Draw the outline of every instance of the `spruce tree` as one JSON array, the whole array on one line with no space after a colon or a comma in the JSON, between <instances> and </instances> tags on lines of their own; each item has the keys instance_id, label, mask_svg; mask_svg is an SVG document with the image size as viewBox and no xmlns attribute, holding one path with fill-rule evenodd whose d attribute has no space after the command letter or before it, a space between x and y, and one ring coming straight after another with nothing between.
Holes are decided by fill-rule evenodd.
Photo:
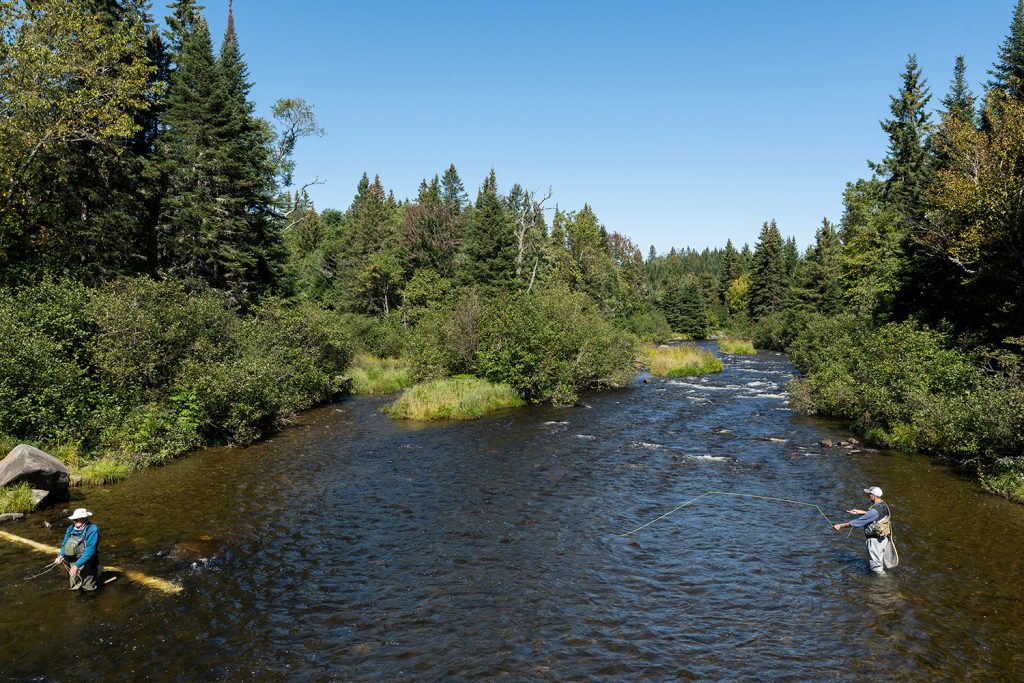
<instances>
[{"instance_id":1,"label":"spruce tree","mask_svg":"<svg viewBox=\"0 0 1024 683\"><path fill-rule=\"evenodd\" d=\"M749 297L751 317L757 320L783 310L788 287L788 282L783 252L783 242L775 221L764 222L753 256Z\"/></svg>"},{"instance_id":2,"label":"spruce tree","mask_svg":"<svg viewBox=\"0 0 1024 683\"><path fill-rule=\"evenodd\" d=\"M987 83L989 88L999 89L1019 100L1024 100L1024 0L1017 0L1010 26L1010 32L1005 38L999 50L998 58L989 73L994 78Z\"/></svg>"},{"instance_id":3,"label":"spruce tree","mask_svg":"<svg viewBox=\"0 0 1024 683\"><path fill-rule=\"evenodd\" d=\"M974 121L976 109L976 100L966 80L966 69L963 56L958 54L955 61L953 77L948 94L941 100L942 108L940 114L942 122L956 121L964 125L971 125Z\"/></svg>"},{"instance_id":4,"label":"spruce tree","mask_svg":"<svg viewBox=\"0 0 1024 683\"><path fill-rule=\"evenodd\" d=\"M462 250L459 277L462 284L469 286L475 285L490 290L509 290L515 285L515 267L516 251L512 221L497 191L496 177L493 168L485 179L479 192L471 221L468 226Z\"/></svg>"},{"instance_id":5,"label":"spruce tree","mask_svg":"<svg viewBox=\"0 0 1024 683\"><path fill-rule=\"evenodd\" d=\"M890 96L890 110L893 117L880 123L889 138L888 154L881 162L869 165L885 179L885 199L909 221L918 221L923 217L924 194L931 177L927 139L931 129L927 107L930 97L925 81L922 77L915 55L911 54L908 58L905 70L901 75L902 86L897 96Z\"/></svg>"}]
</instances>

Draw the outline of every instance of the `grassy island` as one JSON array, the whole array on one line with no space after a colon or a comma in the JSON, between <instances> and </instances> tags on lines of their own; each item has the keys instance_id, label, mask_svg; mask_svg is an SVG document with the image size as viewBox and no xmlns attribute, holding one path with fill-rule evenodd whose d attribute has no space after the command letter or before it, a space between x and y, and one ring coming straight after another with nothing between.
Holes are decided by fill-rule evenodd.
<instances>
[{"instance_id":1,"label":"grassy island","mask_svg":"<svg viewBox=\"0 0 1024 683\"><path fill-rule=\"evenodd\" d=\"M721 338L718 341L719 352L727 354L735 354L752 355L756 354L756 350L751 339L741 339Z\"/></svg>"},{"instance_id":2,"label":"grassy island","mask_svg":"<svg viewBox=\"0 0 1024 683\"><path fill-rule=\"evenodd\" d=\"M693 344L683 344L653 348L648 351L648 363L651 374L660 377L674 377L699 375L719 372L723 371L723 363L710 352Z\"/></svg>"},{"instance_id":3,"label":"grassy island","mask_svg":"<svg viewBox=\"0 0 1024 683\"><path fill-rule=\"evenodd\" d=\"M475 419L488 412L504 408L521 406L525 403L508 384L496 384L472 376L461 376L431 381L406 389L396 402L385 408L385 412L395 418L422 420L456 420Z\"/></svg>"}]
</instances>

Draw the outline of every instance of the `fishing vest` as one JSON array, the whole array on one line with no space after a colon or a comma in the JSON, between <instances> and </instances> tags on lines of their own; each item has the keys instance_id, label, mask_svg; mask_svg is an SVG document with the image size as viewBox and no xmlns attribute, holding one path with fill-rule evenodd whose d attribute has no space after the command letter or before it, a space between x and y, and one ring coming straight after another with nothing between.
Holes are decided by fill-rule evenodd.
<instances>
[{"instance_id":1,"label":"fishing vest","mask_svg":"<svg viewBox=\"0 0 1024 683\"><path fill-rule=\"evenodd\" d=\"M62 549L63 553L66 558L76 558L80 556L85 552L87 544L86 541L86 532L88 528L88 523L82 528L82 532L79 536L73 532L64 544Z\"/></svg>"},{"instance_id":2,"label":"fishing vest","mask_svg":"<svg viewBox=\"0 0 1024 683\"><path fill-rule=\"evenodd\" d=\"M877 538L881 539L888 538L891 533L891 514L888 506L883 500L875 504L869 508L878 511L878 519L864 527L867 538Z\"/></svg>"}]
</instances>

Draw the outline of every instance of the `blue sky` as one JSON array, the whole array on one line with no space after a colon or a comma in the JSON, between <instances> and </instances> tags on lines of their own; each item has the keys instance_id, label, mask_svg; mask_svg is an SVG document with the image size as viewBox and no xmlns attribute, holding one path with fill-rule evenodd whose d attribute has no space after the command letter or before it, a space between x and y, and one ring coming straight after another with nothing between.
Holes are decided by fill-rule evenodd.
<instances>
[{"instance_id":1,"label":"blue sky","mask_svg":"<svg viewBox=\"0 0 1024 683\"><path fill-rule=\"evenodd\" d=\"M866 160L883 158L887 142L877 123L888 114L889 95L897 92L908 52L915 52L937 103L947 91L956 54L964 54L971 84L978 93L1010 23L1014 3L940 0L836 2L606 2L428 3L235 0L235 20L260 115L268 117L271 103L279 97L300 97L314 104L327 136L298 144L296 181L325 180L309 192L319 208L347 208L361 173L377 174L399 198L414 196L420 180L455 164L472 198L492 165L504 192L516 181L529 189L554 192L551 204L575 210L588 201L607 228L629 236L642 248L723 246L727 238L754 246L762 222L775 217L782 232L807 246L823 216L839 220L844 183L868 175ZM208 0L205 12L217 45L225 28L228 0Z\"/></svg>"}]
</instances>

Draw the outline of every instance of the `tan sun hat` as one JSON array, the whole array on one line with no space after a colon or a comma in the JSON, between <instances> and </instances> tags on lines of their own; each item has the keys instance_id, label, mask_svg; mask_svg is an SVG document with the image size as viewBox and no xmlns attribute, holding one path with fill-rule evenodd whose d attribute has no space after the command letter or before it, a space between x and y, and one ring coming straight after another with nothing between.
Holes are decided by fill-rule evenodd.
<instances>
[{"instance_id":1,"label":"tan sun hat","mask_svg":"<svg viewBox=\"0 0 1024 683\"><path fill-rule=\"evenodd\" d=\"M88 511L86 508L78 508L67 518L70 520L84 519L88 517L92 516L93 513Z\"/></svg>"}]
</instances>

